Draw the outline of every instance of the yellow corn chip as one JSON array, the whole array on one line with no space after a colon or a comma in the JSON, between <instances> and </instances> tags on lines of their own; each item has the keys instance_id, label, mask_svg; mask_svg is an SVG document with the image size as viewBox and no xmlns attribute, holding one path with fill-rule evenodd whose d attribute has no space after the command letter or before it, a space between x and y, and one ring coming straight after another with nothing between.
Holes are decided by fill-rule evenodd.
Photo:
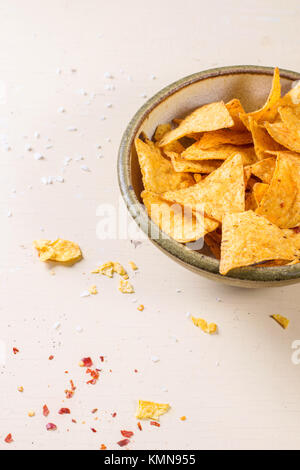
<instances>
[{"instance_id":1,"label":"yellow corn chip","mask_svg":"<svg viewBox=\"0 0 300 470\"><path fill-rule=\"evenodd\" d=\"M279 104L281 106L290 105L294 106L295 104L296 106L300 104L300 81L298 81L298 83L285 95L280 99Z\"/></svg>"},{"instance_id":2,"label":"yellow corn chip","mask_svg":"<svg viewBox=\"0 0 300 470\"><path fill-rule=\"evenodd\" d=\"M222 166L210 174L203 180L189 188L176 191L171 191L161 194L163 198L171 202L177 202L185 207L189 207L193 210L197 210L197 207L202 209L208 216L221 222L224 215L229 212L242 212L245 208L245 189L243 163L241 155L237 154L224 162Z\"/></svg>"},{"instance_id":3,"label":"yellow corn chip","mask_svg":"<svg viewBox=\"0 0 300 470\"><path fill-rule=\"evenodd\" d=\"M253 188L253 194L257 205L258 207L266 191L268 190L269 186L268 184L262 183L256 183Z\"/></svg>"},{"instance_id":4,"label":"yellow corn chip","mask_svg":"<svg viewBox=\"0 0 300 470\"><path fill-rule=\"evenodd\" d=\"M270 221L281 228L292 228L300 225L300 160L289 155L279 153L277 159L276 165L273 178L257 210L257 214L264 216Z\"/></svg>"},{"instance_id":5,"label":"yellow corn chip","mask_svg":"<svg viewBox=\"0 0 300 470\"><path fill-rule=\"evenodd\" d=\"M143 177L143 181L145 189L153 192L160 193L168 190L172 190L187 187L195 183L191 175L184 173L175 172L171 163L171 162L163 157L159 148L153 143L149 141L145 143L139 139L136 139L135 143L141 169Z\"/></svg>"},{"instance_id":6,"label":"yellow corn chip","mask_svg":"<svg viewBox=\"0 0 300 470\"><path fill-rule=\"evenodd\" d=\"M91 295L95 295L98 294L98 290L96 285L94 285L89 288L89 292Z\"/></svg>"},{"instance_id":7,"label":"yellow corn chip","mask_svg":"<svg viewBox=\"0 0 300 470\"><path fill-rule=\"evenodd\" d=\"M277 105L281 96L281 90L279 69L276 66L274 72L271 91L265 104L263 107L256 111L245 114L240 113L240 117L244 123L249 130L249 117L252 117L256 122L269 121L269 122L274 120L276 116L277 112Z\"/></svg>"},{"instance_id":8,"label":"yellow corn chip","mask_svg":"<svg viewBox=\"0 0 300 470\"><path fill-rule=\"evenodd\" d=\"M138 270L138 268L136 264L132 261L130 261L129 264L132 270L134 271Z\"/></svg>"},{"instance_id":9,"label":"yellow corn chip","mask_svg":"<svg viewBox=\"0 0 300 470\"><path fill-rule=\"evenodd\" d=\"M222 129L216 131L208 132L204 133L202 137L200 138L199 143L199 147L203 150L217 147L217 146L226 144L237 145L243 145L250 144L253 142L251 133L247 131L242 132L232 129Z\"/></svg>"},{"instance_id":10,"label":"yellow corn chip","mask_svg":"<svg viewBox=\"0 0 300 470\"><path fill-rule=\"evenodd\" d=\"M215 130L225 128L232 127L234 123L223 101L205 105L197 109L189 115L181 122L177 128L172 130L165 135L159 143L160 146L164 146L175 140L177 140L189 134Z\"/></svg>"},{"instance_id":11,"label":"yellow corn chip","mask_svg":"<svg viewBox=\"0 0 300 470\"><path fill-rule=\"evenodd\" d=\"M265 159L266 157L265 151L275 151L283 149L270 135L267 131L263 126L258 124L252 117L249 117L249 127L252 134L255 152L259 160Z\"/></svg>"},{"instance_id":12,"label":"yellow corn chip","mask_svg":"<svg viewBox=\"0 0 300 470\"><path fill-rule=\"evenodd\" d=\"M165 155L167 152L174 152L178 154L181 154L185 149L185 147L178 141L174 141L161 148L162 151Z\"/></svg>"},{"instance_id":13,"label":"yellow corn chip","mask_svg":"<svg viewBox=\"0 0 300 470\"><path fill-rule=\"evenodd\" d=\"M252 174L253 174L260 179L261 179L261 181L265 183L270 184L273 177L274 172L276 164L276 159L271 157L272 158L266 158L263 160L261 160L254 164L250 167Z\"/></svg>"},{"instance_id":14,"label":"yellow corn chip","mask_svg":"<svg viewBox=\"0 0 300 470\"><path fill-rule=\"evenodd\" d=\"M215 221L200 215L201 214L196 215L188 208L184 208L179 204L173 204L163 200L162 198L150 192L144 191L141 195L142 197L148 213L151 218L161 229L165 233L181 243L186 243L200 239L207 233L216 229L219 224Z\"/></svg>"},{"instance_id":15,"label":"yellow corn chip","mask_svg":"<svg viewBox=\"0 0 300 470\"><path fill-rule=\"evenodd\" d=\"M168 124L161 124L157 126L154 136L154 140L156 141L160 141L165 134L170 131L171 131L172 127L170 123L166 123Z\"/></svg>"},{"instance_id":16,"label":"yellow corn chip","mask_svg":"<svg viewBox=\"0 0 300 470\"><path fill-rule=\"evenodd\" d=\"M271 223L265 218L258 215L251 210L246 212L233 214L226 214L223 220L221 254L220 269L220 273L224 275L233 269L238 267L247 266L265 261L278 259L283 260L294 260L297 256L297 251L291 241L287 239L283 231Z\"/></svg>"},{"instance_id":17,"label":"yellow corn chip","mask_svg":"<svg viewBox=\"0 0 300 470\"><path fill-rule=\"evenodd\" d=\"M188 160L183 159L174 152L166 152L167 156L172 159L171 160L173 167L176 172L210 173L219 167L222 163L222 161L216 160L211 161L211 160L196 161Z\"/></svg>"},{"instance_id":18,"label":"yellow corn chip","mask_svg":"<svg viewBox=\"0 0 300 470\"><path fill-rule=\"evenodd\" d=\"M82 258L82 254L79 245L73 242L66 240L58 239L54 241L46 240L35 240L34 243L35 248L38 250L41 261L54 261L64 263L72 263L78 261Z\"/></svg>"},{"instance_id":19,"label":"yellow corn chip","mask_svg":"<svg viewBox=\"0 0 300 470\"><path fill-rule=\"evenodd\" d=\"M253 191L251 192L246 193L245 206L245 211L249 211L250 210L254 211L258 208L257 203L255 199Z\"/></svg>"},{"instance_id":20,"label":"yellow corn chip","mask_svg":"<svg viewBox=\"0 0 300 470\"><path fill-rule=\"evenodd\" d=\"M274 140L288 149L296 152L300 152L300 137L298 131L292 129L285 126L283 122L276 122L272 123L266 122L265 126L268 132Z\"/></svg>"},{"instance_id":21,"label":"yellow corn chip","mask_svg":"<svg viewBox=\"0 0 300 470\"><path fill-rule=\"evenodd\" d=\"M114 274L114 263L111 261L105 263L99 267L98 272L110 278L112 278Z\"/></svg>"},{"instance_id":22,"label":"yellow corn chip","mask_svg":"<svg viewBox=\"0 0 300 470\"><path fill-rule=\"evenodd\" d=\"M228 145L222 145L212 148L203 151L200 147L201 141L198 141L186 149L181 155L182 159L198 161L207 160L225 160L239 153L242 157L244 165L248 165L253 163L257 161L256 155L253 147L246 147L240 146L240 147L227 144Z\"/></svg>"},{"instance_id":23,"label":"yellow corn chip","mask_svg":"<svg viewBox=\"0 0 300 470\"><path fill-rule=\"evenodd\" d=\"M273 314L275 315L271 315L271 319L272 317L282 328L287 329L289 325L290 321L285 317L279 314Z\"/></svg>"},{"instance_id":24,"label":"yellow corn chip","mask_svg":"<svg viewBox=\"0 0 300 470\"><path fill-rule=\"evenodd\" d=\"M119 284L119 290L120 292L125 293L131 294L135 292L133 287L129 281L124 279L120 279Z\"/></svg>"},{"instance_id":25,"label":"yellow corn chip","mask_svg":"<svg viewBox=\"0 0 300 470\"><path fill-rule=\"evenodd\" d=\"M199 327L204 332L209 334L213 334L216 333L217 329L217 325L214 323L212 323L208 324L206 320L199 318L192 317L192 320L195 326Z\"/></svg>"},{"instance_id":26,"label":"yellow corn chip","mask_svg":"<svg viewBox=\"0 0 300 470\"><path fill-rule=\"evenodd\" d=\"M228 102L225 105L231 116L234 122L234 124L231 129L238 132L242 132L246 131L246 127L241 119L240 115L245 113L244 109L239 99L234 98ZM238 145L242 145L240 144L235 144Z\"/></svg>"},{"instance_id":27,"label":"yellow corn chip","mask_svg":"<svg viewBox=\"0 0 300 470\"><path fill-rule=\"evenodd\" d=\"M162 404L148 401L140 400L139 399L137 410L135 415L137 419L150 419L159 420L159 417L169 411L171 405L167 404Z\"/></svg>"}]
</instances>

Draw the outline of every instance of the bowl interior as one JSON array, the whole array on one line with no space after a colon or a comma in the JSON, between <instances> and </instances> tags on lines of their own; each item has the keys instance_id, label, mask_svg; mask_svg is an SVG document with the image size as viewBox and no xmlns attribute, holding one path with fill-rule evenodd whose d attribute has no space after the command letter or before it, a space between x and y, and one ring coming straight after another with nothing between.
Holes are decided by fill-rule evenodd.
<instances>
[{"instance_id":1,"label":"bowl interior","mask_svg":"<svg viewBox=\"0 0 300 470\"><path fill-rule=\"evenodd\" d=\"M172 119L184 117L196 108L208 103L222 100L226 102L234 98L239 98L246 111L251 111L259 108L264 104L271 88L273 69L261 67L244 66L242 67L231 67L195 74L171 85L160 92L146 103L136 114L125 133L120 150L120 161L119 172L121 190L131 214L136 217L132 208L137 201L141 202L140 195L143 189L141 173L136 152L134 146L134 140L142 131L151 139L158 125L172 121ZM255 284L277 281L288 283L300 278L300 271L297 265L285 267L263 268L247 267L234 270L226 276L219 275L218 270L219 263L205 246L200 252L193 252L187 247L178 243L168 237L163 241L158 241L157 246L190 269L207 274L213 278L222 278L226 283L226 278L230 278L242 285L244 281ZM299 80L300 75L294 72L281 71L282 95L291 88L293 81ZM144 221L139 218L138 224L145 231L146 223L151 224L143 208Z\"/></svg>"}]
</instances>

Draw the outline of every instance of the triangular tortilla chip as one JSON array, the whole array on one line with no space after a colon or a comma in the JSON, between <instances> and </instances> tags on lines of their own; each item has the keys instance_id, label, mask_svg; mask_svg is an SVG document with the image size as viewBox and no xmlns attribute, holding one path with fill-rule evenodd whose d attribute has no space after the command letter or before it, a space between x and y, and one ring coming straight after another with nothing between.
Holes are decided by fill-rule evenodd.
<instances>
[{"instance_id":1,"label":"triangular tortilla chip","mask_svg":"<svg viewBox=\"0 0 300 470\"><path fill-rule=\"evenodd\" d=\"M179 204L170 203L162 199L157 195L148 191L143 191L141 195L142 198L148 213L151 218L161 229L164 232L180 243L186 243L200 239L207 233L216 229L219 225L217 222L199 214L195 215L190 209L186 208L185 209Z\"/></svg>"},{"instance_id":2,"label":"triangular tortilla chip","mask_svg":"<svg viewBox=\"0 0 300 470\"><path fill-rule=\"evenodd\" d=\"M247 266L265 261L278 259L283 260L292 260L297 257L298 252L291 241L286 238L284 233L277 226L270 223L267 219L256 214L252 210L247 212L226 214L223 220L221 254L220 273L224 275L233 269L238 267Z\"/></svg>"},{"instance_id":3,"label":"triangular tortilla chip","mask_svg":"<svg viewBox=\"0 0 300 470\"><path fill-rule=\"evenodd\" d=\"M263 126L258 124L252 117L249 117L249 124L250 130L252 134L254 146L255 151L258 159L263 160L266 156L265 152L269 150L274 151L281 150L282 146L280 145L274 140Z\"/></svg>"},{"instance_id":4,"label":"triangular tortilla chip","mask_svg":"<svg viewBox=\"0 0 300 470\"><path fill-rule=\"evenodd\" d=\"M254 164L250 166L251 171L253 175L257 177L264 183L270 184L273 177L274 172L276 164L276 159L271 157L270 158L266 158L263 160L261 160Z\"/></svg>"},{"instance_id":5,"label":"triangular tortilla chip","mask_svg":"<svg viewBox=\"0 0 300 470\"><path fill-rule=\"evenodd\" d=\"M283 122L277 122L273 123L265 122L265 126L268 132L274 140L282 145L291 151L300 152L300 137L298 131L292 129L287 127Z\"/></svg>"},{"instance_id":6,"label":"triangular tortilla chip","mask_svg":"<svg viewBox=\"0 0 300 470\"><path fill-rule=\"evenodd\" d=\"M186 160L180 157L177 153L173 152L165 152L168 157L171 158L172 164L176 172L181 172L204 173L210 173L219 167L224 162L217 160L198 161Z\"/></svg>"},{"instance_id":7,"label":"triangular tortilla chip","mask_svg":"<svg viewBox=\"0 0 300 470\"><path fill-rule=\"evenodd\" d=\"M202 137L200 138L199 143L199 148L203 149L207 149L214 148L220 145L226 144L237 145L246 145L252 143L252 137L251 133L247 131L247 130L243 132L235 130L227 129L223 129L215 131L209 132L204 133Z\"/></svg>"},{"instance_id":8,"label":"triangular tortilla chip","mask_svg":"<svg viewBox=\"0 0 300 470\"><path fill-rule=\"evenodd\" d=\"M297 106L283 106L278 108L278 111L284 126L293 131L298 132L300 128L300 107L299 105Z\"/></svg>"},{"instance_id":9,"label":"triangular tortilla chip","mask_svg":"<svg viewBox=\"0 0 300 470\"><path fill-rule=\"evenodd\" d=\"M169 123L165 123L167 124L162 124L158 125L155 131L153 138L156 142L161 140L164 135L168 132L172 130L172 125Z\"/></svg>"},{"instance_id":10,"label":"triangular tortilla chip","mask_svg":"<svg viewBox=\"0 0 300 470\"><path fill-rule=\"evenodd\" d=\"M300 225L300 159L287 155L278 153L276 165L273 177L268 189L265 193L256 213L265 217L280 228L292 228Z\"/></svg>"},{"instance_id":11,"label":"triangular tortilla chip","mask_svg":"<svg viewBox=\"0 0 300 470\"><path fill-rule=\"evenodd\" d=\"M244 132L247 130L245 126L240 117L241 114L245 114L245 111L239 99L234 98L228 102L225 105L231 116L234 122L234 124L232 128L231 129L238 132Z\"/></svg>"},{"instance_id":12,"label":"triangular tortilla chip","mask_svg":"<svg viewBox=\"0 0 300 470\"><path fill-rule=\"evenodd\" d=\"M264 183L256 183L253 188L253 192L254 198L258 207L266 191L268 190L269 186L268 184Z\"/></svg>"},{"instance_id":13,"label":"triangular tortilla chip","mask_svg":"<svg viewBox=\"0 0 300 470\"><path fill-rule=\"evenodd\" d=\"M222 166L209 175L203 180L189 188L176 191L170 191L162 194L163 199L173 202L177 202L196 211L198 207L205 212L208 216L221 222L224 215L229 212L242 212L245 208L245 188L243 164L241 155L237 154L224 162Z\"/></svg>"},{"instance_id":14,"label":"triangular tortilla chip","mask_svg":"<svg viewBox=\"0 0 300 470\"><path fill-rule=\"evenodd\" d=\"M248 165L253 163L257 161L256 155L253 147L239 147L231 145L221 145L211 149L203 150L201 148L201 140L188 147L183 153L182 151L181 157L187 160L213 160L217 159L221 160L225 160L229 158L238 153L242 156L244 165Z\"/></svg>"},{"instance_id":15,"label":"triangular tortilla chip","mask_svg":"<svg viewBox=\"0 0 300 470\"><path fill-rule=\"evenodd\" d=\"M245 114L241 114L240 117L244 123L247 128L250 129L248 117L252 117L255 121L259 122L266 121L273 121L277 114L277 108L276 103L277 105L281 96L281 90L279 69L276 67L274 70L272 85L270 93L266 102L263 107L256 111Z\"/></svg>"},{"instance_id":16,"label":"triangular tortilla chip","mask_svg":"<svg viewBox=\"0 0 300 470\"><path fill-rule=\"evenodd\" d=\"M135 144L138 156L143 179L144 187L147 190L159 193L169 190L173 190L189 186L194 183L193 177L190 174L175 172L170 161L163 157L159 148L153 143L149 141L146 143L139 139L135 139Z\"/></svg>"},{"instance_id":17,"label":"triangular tortilla chip","mask_svg":"<svg viewBox=\"0 0 300 470\"><path fill-rule=\"evenodd\" d=\"M223 101L205 105L197 109L184 119L177 128L170 131L163 137L159 143L160 146L164 146L175 140L177 140L189 134L216 130L218 129L232 127L234 123Z\"/></svg>"}]
</instances>

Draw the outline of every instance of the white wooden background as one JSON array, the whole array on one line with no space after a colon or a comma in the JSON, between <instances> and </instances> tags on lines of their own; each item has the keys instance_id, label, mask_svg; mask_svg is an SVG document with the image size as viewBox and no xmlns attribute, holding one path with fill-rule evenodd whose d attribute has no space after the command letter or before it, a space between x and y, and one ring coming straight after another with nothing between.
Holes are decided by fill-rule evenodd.
<instances>
[{"instance_id":1,"label":"white wooden background","mask_svg":"<svg viewBox=\"0 0 300 470\"><path fill-rule=\"evenodd\" d=\"M300 367L291 363L292 342L300 338L299 286L266 290L241 290L221 286L187 271L170 260L147 241L136 247L128 240L101 241L96 237L97 207L104 203L116 203L119 196L116 171L117 150L122 133L132 116L145 100L164 86L185 75L212 67L235 64L275 65L299 71L299 31L300 5L297 0L208 1L190 0L153 0L149 2L114 0L1 0L0 5L0 193L1 244L0 269L0 350L7 349L6 362L0 368L0 449L98 449L102 443L116 450L121 428L135 431L129 449L221 449L300 448ZM36 238L53 238L58 236L77 241L84 251L84 260L71 268L55 267L55 274L37 259L31 243ZM111 259L125 264L132 258L140 268L133 281L137 293L128 297L118 292L117 281L93 276L89 272L100 263ZM143 423L143 433L137 430L134 412L138 398L171 403L172 410L161 418L160 429ZM101 377L96 387L85 385L86 376L77 363L84 355L96 358L105 355ZM187 311L219 324L219 336L209 337L193 326L186 316ZM73 158L63 173L66 182L42 185L41 177L61 175L65 157ZM275 313L283 314L292 321L286 332L268 317ZM62 402L69 379L74 379L78 389L73 400ZM80 294L95 282L100 290L97 296L81 298ZM57 416L60 406L71 407L72 417ZM58 431L46 432L45 424L50 421L58 425ZM47 420L40 414L45 402L52 413ZM13 433L14 442L10 447L2 441L9 432ZM43 153L44 160L34 160L35 152ZM142 313L136 310L140 302L146 307ZM33 419L26 415L31 409L37 413ZM11 352L14 346L21 350L15 357ZM58 331L52 328L56 322L62 323ZM81 165L89 166L90 172L83 172ZM157 356L161 361L154 363L150 356ZM24 394L17 392L18 386L24 386ZM100 409L96 415L90 414L93 408ZM77 132L68 131L68 127L77 127ZM49 354L56 356L52 362L48 361ZM114 76L106 79L106 71Z\"/></svg>"}]
</instances>

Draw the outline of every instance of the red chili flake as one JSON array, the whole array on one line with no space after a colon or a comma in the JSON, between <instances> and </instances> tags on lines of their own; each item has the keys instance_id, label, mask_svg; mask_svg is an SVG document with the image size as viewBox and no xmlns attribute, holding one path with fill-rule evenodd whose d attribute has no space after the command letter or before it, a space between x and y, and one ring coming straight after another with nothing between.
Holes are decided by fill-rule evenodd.
<instances>
[{"instance_id":1,"label":"red chili flake","mask_svg":"<svg viewBox=\"0 0 300 470\"><path fill-rule=\"evenodd\" d=\"M71 412L69 408L61 408L58 412L60 415L71 414Z\"/></svg>"},{"instance_id":2,"label":"red chili flake","mask_svg":"<svg viewBox=\"0 0 300 470\"><path fill-rule=\"evenodd\" d=\"M97 433L97 430L95 428L91 428L91 430L93 433Z\"/></svg>"},{"instance_id":3,"label":"red chili flake","mask_svg":"<svg viewBox=\"0 0 300 470\"><path fill-rule=\"evenodd\" d=\"M70 380L70 383L72 391L75 391L76 389L75 385L74 384L73 380Z\"/></svg>"},{"instance_id":4,"label":"red chili flake","mask_svg":"<svg viewBox=\"0 0 300 470\"><path fill-rule=\"evenodd\" d=\"M124 430L122 430L120 431L123 437L127 438L131 438L134 434L133 432Z\"/></svg>"},{"instance_id":5,"label":"red chili flake","mask_svg":"<svg viewBox=\"0 0 300 470\"><path fill-rule=\"evenodd\" d=\"M74 419L72 419L72 423L77 424L77 421Z\"/></svg>"},{"instance_id":6,"label":"red chili flake","mask_svg":"<svg viewBox=\"0 0 300 470\"><path fill-rule=\"evenodd\" d=\"M73 397L74 393L74 392L69 390L65 390L66 398L67 399L71 399Z\"/></svg>"},{"instance_id":7,"label":"red chili flake","mask_svg":"<svg viewBox=\"0 0 300 470\"><path fill-rule=\"evenodd\" d=\"M158 427L160 427L160 424L159 423L155 421L151 421L150 424L150 425Z\"/></svg>"},{"instance_id":8,"label":"red chili flake","mask_svg":"<svg viewBox=\"0 0 300 470\"><path fill-rule=\"evenodd\" d=\"M142 431L142 427L140 422L138 422L137 425L140 431Z\"/></svg>"},{"instance_id":9,"label":"red chili flake","mask_svg":"<svg viewBox=\"0 0 300 470\"><path fill-rule=\"evenodd\" d=\"M50 360L48 361L52 361L54 358L53 354L52 356L51 354L48 359Z\"/></svg>"},{"instance_id":10,"label":"red chili flake","mask_svg":"<svg viewBox=\"0 0 300 470\"><path fill-rule=\"evenodd\" d=\"M136 369L133 371L136 373L138 373L138 370Z\"/></svg>"},{"instance_id":11,"label":"red chili flake","mask_svg":"<svg viewBox=\"0 0 300 470\"><path fill-rule=\"evenodd\" d=\"M9 433L4 440L7 444L9 444L13 442L12 434L10 433Z\"/></svg>"},{"instance_id":12,"label":"red chili flake","mask_svg":"<svg viewBox=\"0 0 300 470\"><path fill-rule=\"evenodd\" d=\"M92 367L93 363L92 359L89 357L81 359L81 363L82 362L84 367Z\"/></svg>"},{"instance_id":13,"label":"red chili flake","mask_svg":"<svg viewBox=\"0 0 300 470\"><path fill-rule=\"evenodd\" d=\"M53 431L57 430L57 426L56 425L52 423L48 423L46 426L47 431Z\"/></svg>"},{"instance_id":14,"label":"red chili flake","mask_svg":"<svg viewBox=\"0 0 300 470\"><path fill-rule=\"evenodd\" d=\"M43 415L44 417L48 417L50 413L49 409L48 409L47 405L44 405L43 408Z\"/></svg>"},{"instance_id":15,"label":"red chili flake","mask_svg":"<svg viewBox=\"0 0 300 470\"><path fill-rule=\"evenodd\" d=\"M14 347L13 350L13 354L15 355L20 352L19 349L18 349Z\"/></svg>"},{"instance_id":16,"label":"red chili flake","mask_svg":"<svg viewBox=\"0 0 300 470\"><path fill-rule=\"evenodd\" d=\"M128 445L130 442L130 440L129 439L124 439L116 443L120 446L121 447Z\"/></svg>"},{"instance_id":17,"label":"red chili flake","mask_svg":"<svg viewBox=\"0 0 300 470\"><path fill-rule=\"evenodd\" d=\"M113 414L112 412L112 416L114 419L117 415L117 413L115 411Z\"/></svg>"},{"instance_id":18,"label":"red chili flake","mask_svg":"<svg viewBox=\"0 0 300 470\"><path fill-rule=\"evenodd\" d=\"M70 372L66 371L65 370L65 374L68 374Z\"/></svg>"},{"instance_id":19,"label":"red chili flake","mask_svg":"<svg viewBox=\"0 0 300 470\"><path fill-rule=\"evenodd\" d=\"M100 356L100 361L103 362L104 362L104 356Z\"/></svg>"},{"instance_id":20,"label":"red chili flake","mask_svg":"<svg viewBox=\"0 0 300 470\"><path fill-rule=\"evenodd\" d=\"M102 444L101 445L100 450L106 450L107 449L106 445Z\"/></svg>"},{"instance_id":21,"label":"red chili flake","mask_svg":"<svg viewBox=\"0 0 300 470\"><path fill-rule=\"evenodd\" d=\"M92 410L91 413L94 414L99 410L96 408Z\"/></svg>"}]
</instances>

